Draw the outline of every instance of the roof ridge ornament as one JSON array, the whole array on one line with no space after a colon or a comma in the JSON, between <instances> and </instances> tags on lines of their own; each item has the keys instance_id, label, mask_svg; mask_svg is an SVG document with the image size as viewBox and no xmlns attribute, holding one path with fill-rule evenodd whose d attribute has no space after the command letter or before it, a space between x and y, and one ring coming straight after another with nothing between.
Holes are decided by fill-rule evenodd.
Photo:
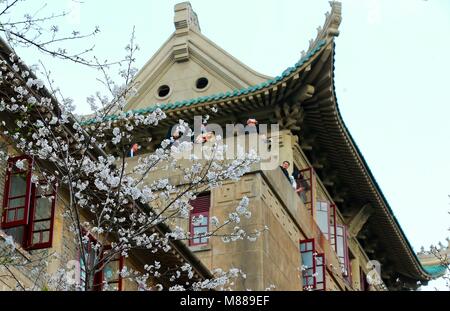
<instances>
[{"instance_id":1,"label":"roof ridge ornament","mask_svg":"<svg viewBox=\"0 0 450 311\"><path fill-rule=\"evenodd\" d=\"M318 26L317 31L317 35L316 39L310 41L309 50L315 47L320 40L324 40L331 41L335 37L339 35L339 26L342 20L342 3L338 1L328 1L331 7L331 11L325 13L325 21L323 27Z\"/></svg>"},{"instance_id":2,"label":"roof ridge ornament","mask_svg":"<svg viewBox=\"0 0 450 311\"><path fill-rule=\"evenodd\" d=\"M193 10L190 2L182 2L175 5L174 8L175 16L174 14L175 35L176 37L173 44L172 53L173 58L177 62L184 62L189 60L189 45L188 34L190 30L198 32L201 32L200 28L197 14Z\"/></svg>"},{"instance_id":3,"label":"roof ridge ornament","mask_svg":"<svg viewBox=\"0 0 450 311\"><path fill-rule=\"evenodd\" d=\"M175 5L174 8L175 15L174 18L174 23L177 34L189 32L187 31L192 30L199 32L201 32L197 14L195 12L192 8L190 2L182 2Z\"/></svg>"}]
</instances>

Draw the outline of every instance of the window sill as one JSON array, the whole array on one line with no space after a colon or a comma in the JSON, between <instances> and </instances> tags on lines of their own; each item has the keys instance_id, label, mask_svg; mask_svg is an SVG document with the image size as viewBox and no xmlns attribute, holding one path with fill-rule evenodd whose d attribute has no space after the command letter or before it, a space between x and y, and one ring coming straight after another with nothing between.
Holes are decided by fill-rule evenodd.
<instances>
[{"instance_id":1,"label":"window sill","mask_svg":"<svg viewBox=\"0 0 450 311\"><path fill-rule=\"evenodd\" d=\"M26 250L19 244L17 242L13 242L15 243L15 252L19 253L21 255L26 259L29 261L31 261L31 254ZM0 240L2 243L3 244L8 236L4 231L0 229Z\"/></svg>"},{"instance_id":2,"label":"window sill","mask_svg":"<svg viewBox=\"0 0 450 311\"><path fill-rule=\"evenodd\" d=\"M211 250L211 246L208 244L206 245L197 245L189 246L189 248L192 252L196 252L207 251Z\"/></svg>"}]
</instances>

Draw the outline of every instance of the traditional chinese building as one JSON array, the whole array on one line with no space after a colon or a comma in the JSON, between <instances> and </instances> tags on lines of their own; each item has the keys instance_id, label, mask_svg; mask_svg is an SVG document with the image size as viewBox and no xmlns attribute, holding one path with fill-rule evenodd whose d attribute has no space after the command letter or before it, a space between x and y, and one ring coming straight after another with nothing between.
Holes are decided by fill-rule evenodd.
<instances>
[{"instance_id":1,"label":"traditional chinese building","mask_svg":"<svg viewBox=\"0 0 450 311\"><path fill-rule=\"evenodd\" d=\"M250 119L256 119L259 124L277 124L280 130L267 132L267 138L278 152L271 160L277 160L272 170L256 164L240 181L227 181L220 188L207 189L191 203L193 208L188 221L180 220L179 224L195 236L187 242L171 241L172 251L159 257L162 264L176 266L188 261L194 268L196 280L209 278L214 268L241 268L247 275L236 283L235 289L264 290L273 286L277 290L402 290L415 289L433 278L434 272L423 268L402 230L375 179L340 115L334 85L335 42L341 21L341 3L333 1L324 23L299 60L276 77L265 76L251 69L219 47L201 33L199 20L188 1L175 6L174 33L144 66L135 79L139 84L138 95L130 99L126 109L139 117L161 108L168 117L157 125L135 127L136 143L141 146L136 155L127 159L132 165L140 156L151 153L167 136L168 130L181 119L191 122L195 116L209 114L209 122L224 126L228 124L245 124ZM32 212L22 213L18 209L34 208L36 201L14 207L14 217L9 219L6 212L12 210L7 202L20 196L29 197L33 186L28 176L33 169L32 159L20 173L24 178L12 194L8 183L16 172L10 169L14 162L22 159L15 149L5 149L11 156L10 163L1 163L0 172L6 175L2 185L2 231L15 235L17 252L27 260L33 260L34 250L40 248L62 255L47 268L50 274L77 256L74 246L67 242L68 229L62 216L64 195L62 189L46 209L50 217L44 218ZM250 199L251 219L242 219L242 226L249 230L268 226L256 241L244 240L225 244L220 237L205 238L198 234L210 231L212 215L225 218L245 196ZM156 259L145 254L135 254L125 263L137 269L145 262ZM49 223L34 239L34 224L43 219ZM1 58L7 63L11 52L2 41ZM137 289L117 277L117 289ZM17 271L24 284L28 281L27 271ZM289 161L287 175L277 166ZM112 114L107 120L120 124L120 119ZM3 284L3 289L12 289L16 281ZM205 216L200 223L193 221L198 214ZM148 176L149 180L160 177L157 171ZM8 112L2 112L1 120L9 120ZM175 184L179 176L175 173L169 177ZM171 229L161 225L158 229L163 233ZM96 120L82 123L87 127ZM118 265L126 259L118 258ZM296 181L292 184L291 173Z\"/></svg>"},{"instance_id":2,"label":"traditional chinese building","mask_svg":"<svg viewBox=\"0 0 450 311\"><path fill-rule=\"evenodd\" d=\"M268 134L280 144L277 165L289 160L288 174L296 172L297 187L304 187L299 193L278 166L271 170L256 168L237 182L228 182L220 188L205 192L193 205L190 222L183 225L194 234L208 231L209 220L196 225L191 219L197 215L225 217L245 195L250 199L252 218L244 223L249 228L267 225L269 229L256 242L244 241L225 244L217 237L192 239L187 245L209 269L237 267L246 272L247 277L238 283L236 288L262 290L274 285L277 290L397 290L414 289L432 278L432 272L423 268L356 144L348 130L340 114L334 84L334 62L339 60L335 45L341 21L341 3L332 1L330 10L316 37L307 44L307 50L296 63L275 77L269 77L253 70L229 54L202 34L198 17L188 1L175 5L174 32L139 72L136 80L139 84L138 95L130 100L125 109L137 115L145 115L160 107L168 116L156 127L138 128L135 133L143 139L135 142L142 145L141 153L151 152L166 136L168 129L180 119L192 121L195 115L209 115L209 123L224 124L245 124L249 118L257 119L260 124L278 124L281 132ZM375 285L369 285L367 275L374 281L378 272L382 280ZM152 145L145 142L147 137L153 137Z\"/></svg>"}]
</instances>

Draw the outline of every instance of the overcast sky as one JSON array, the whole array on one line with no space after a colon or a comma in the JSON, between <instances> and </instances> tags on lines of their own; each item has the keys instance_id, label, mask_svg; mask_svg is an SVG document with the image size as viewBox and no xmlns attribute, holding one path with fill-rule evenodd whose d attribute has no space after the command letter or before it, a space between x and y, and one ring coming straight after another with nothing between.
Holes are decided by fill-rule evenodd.
<instances>
[{"instance_id":1,"label":"overcast sky","mask_svg":"<svg viewBox=\"0 0 450 311\"><path fill-rule=\"evenodd\" d=\"M343 0L343 19L340 29L341 34L336 40L335 80L338 103L344 120L361 151L409 240L415 249L442 241L449 235L450 187L450 104L449 100L450 48L450 0ZM322 25L329 7L328 0L191 0L192 6L197 13L203 34L250 67L266 75L276 76L299 60L301 51L307 49L309 39L315 38L317 26ZM50 0L45 10L71 9L73 13L61 20L61 28L87 29L100 25L101 32L95 39L96 53L100 58L117 59L122 57L132 28L136 26L137 41L141 48L137 56L138 69L148 60L173 32L173 5L181 1L163 0L133 1L83 0L83 4L70 0ZM75 99L79 113L87 113L86 97L94 93L99 87L95 80L97 72L44 57L30 50L21 50L21 55L30 65L42 59L65 94Z\"/></svg>"}]
</instances>

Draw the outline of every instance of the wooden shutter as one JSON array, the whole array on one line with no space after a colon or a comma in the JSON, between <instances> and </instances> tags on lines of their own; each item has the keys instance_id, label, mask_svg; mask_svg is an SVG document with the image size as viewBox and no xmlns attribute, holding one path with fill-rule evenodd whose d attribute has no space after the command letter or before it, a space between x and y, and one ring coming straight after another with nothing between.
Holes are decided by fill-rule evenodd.
<instances>
[{"instance_id":1,"label":"wooden shutter","mask_svg":"<svg viewBox=\"0 0 450 311\"><path fill-rule=\"evenodd\" d=\"M209 212L210 206L210 201L211 197L209 193L208 194L200 195L195 199L190 201L190 205L194 208L191 212L193 214L197 214L202 213Z\"/></svg>"}]
</instances>

